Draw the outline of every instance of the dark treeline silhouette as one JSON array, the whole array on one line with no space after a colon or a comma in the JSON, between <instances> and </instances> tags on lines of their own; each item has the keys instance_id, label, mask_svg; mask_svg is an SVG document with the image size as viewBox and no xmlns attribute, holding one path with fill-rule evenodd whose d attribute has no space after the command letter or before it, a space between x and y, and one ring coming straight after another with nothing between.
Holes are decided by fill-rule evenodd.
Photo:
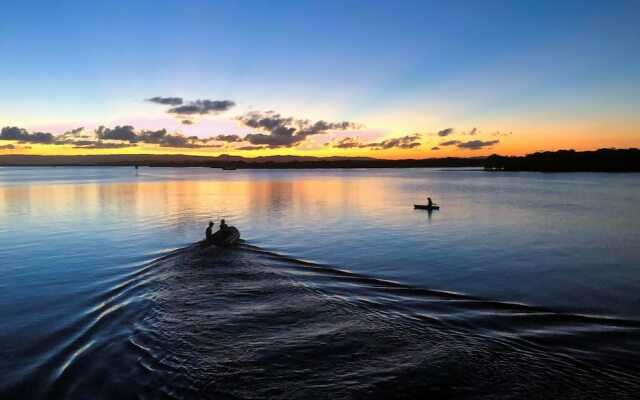
<instances>
[{"instance_id":1,"label":"dark treeline silhouette","mask_svg":"<svg viewBox=\"0 0 640 400\"><path fill-rule=\"evenodd\" d=\"M485 170L521 171L562 172L629 172L640 171L640 150L636 148L628 149L601 149L594 151L561 150L554 152L539 152L523 156L506 156L492 155L485 159Z\"/></svg>"},{"instance_id":2,"label":"dark treeline silhouette","mask_svg":"<svg viewBox=\"0 0 640 400\"><path fill-rule=\"evenodd\" d=\"M594 151L577 152L573 150L562 150L554 152L540 152L523 156L508 156L492 155L488 157L462 158L453 157L439 158L391 160L368 158L346 158L332 157L328 158L306 157L276 156L253 159L236 156L219 156L215 157L176 155L112 155L90 156L48 156L26 155L0 155L0 166L133 166L170 167L204 167L234 169L311 169L334 168L426 168L483 167L487 170L520 171L567 172L589 171L600 172L623 172L640 171L640 150L635 148L630 149L602 149Z\"/></svg>"},{"instance_id":3,"label":"dark treeline silhouette","mask_svg":"<svg viewBox=\"0 0 640 400\"><path fill-rule=\"evenodd\" d=\"M484 167L484 158L457 158L453 157L441 158L390 160L367 158L342 159L335 157L325 159L312 157L302 157L295 159L288 158L284 156L277 156L272 159L252 159L234 156L218 157L209 157L174 155L123 155L101 156L44 156L6 155L0 157L0 165L9 166L131 166L174 167L204 167L234 169L303 169L326 168L415 168L438 167Z\"/></svg>"},{"instance_id":4,"label":"dark treeline silhouette","mask_svg":"<svg viewBox=\"0 0 640 400\"><path fill-rule=\"evenodd\" d=\"M439 158L435 159L420 159L386 160L379 159L367 160L325 160L303 161L297 160L293 161L281 162L268 161L260 163L236 162L226 163L226 165L240 169L244 168L259 169L315 169L338 168L415 168L444 167L480 167L484 165L484 159L466 158ZM209 165L212 167L218 167L218 165Z\"/></svg>"}]
</instances>

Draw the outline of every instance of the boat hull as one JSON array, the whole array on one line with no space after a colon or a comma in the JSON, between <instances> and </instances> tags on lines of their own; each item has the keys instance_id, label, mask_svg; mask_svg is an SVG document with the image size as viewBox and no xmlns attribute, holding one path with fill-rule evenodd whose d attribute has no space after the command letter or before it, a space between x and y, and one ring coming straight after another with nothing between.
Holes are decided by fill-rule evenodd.
<instances>
[{"instance_id":1,"label":"boat hull","mask_svg":"<svg viewBox=\"0 0 640 400\"><path fill-rule=\"evenodd\" d=\"M206 239L200 242L199 244L201 248L218 247L228 247L234 245L238 241L240 237L240 233L238 229L232 226L230 226L224 230L220 230L216 232L212 235L211 239Z\"/></svg>"},{"instance_id":2,"label":"boat hull","mask_svg":"<svg viewBox=\"0 0 640 400\"><path fill-rule=\"evenodd\" d=\"M414 209L431 210L439 210L440 208L439 206L435 205L431 206L427 205L422 205L414 204Z\"/></svg>"}]
</instances>

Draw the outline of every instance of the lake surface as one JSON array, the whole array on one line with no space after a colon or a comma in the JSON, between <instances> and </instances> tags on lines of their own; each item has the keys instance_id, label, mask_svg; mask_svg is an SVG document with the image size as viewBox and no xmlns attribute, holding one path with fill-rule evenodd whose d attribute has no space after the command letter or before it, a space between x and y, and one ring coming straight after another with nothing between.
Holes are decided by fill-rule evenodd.
<instances>
[{"instance_id":1,"label":"lake surface","mask_svg":"<svg viewBox=\"0 0 640 400\"><path fill-rule=\"evenodd\" d=\"M631 397L640 389L640 174L545 174L423 169L353 170L240 170L147 168L56 168L0 168L0 398L380 398L395 397L468 398ZM207 221L223 219L240 229L244 242L235 248L201 253L194 244L203 237ZM413 203L425 203L429 195L442 209L431 213L413 209Z\"/></svg>"}]
</instances>

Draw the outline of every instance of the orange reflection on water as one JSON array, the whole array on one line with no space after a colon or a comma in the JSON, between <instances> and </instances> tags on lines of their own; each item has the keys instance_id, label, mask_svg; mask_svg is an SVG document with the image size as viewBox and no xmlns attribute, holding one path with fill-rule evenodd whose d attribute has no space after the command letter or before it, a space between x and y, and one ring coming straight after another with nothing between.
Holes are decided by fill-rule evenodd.
<instances>
[{"instance_id":1,"label":"orange reflection on water","mask_svg":"<svg viewBox=\"0 0 640 400\"><path fill-rule=\"evenodd\" d=\"M124 215L138 222L154 223L177 223L195 218L203 220L236 217L248 218L252 215L269 215L283 221L290 219L305 219L319 211L328 212L338 218L352 212L373 213L380 209L401 201L392 191L385 190L380 177L350 179L349 175L338 177L303 175L294 180L289 177L280 179L272 175L250 179L240 173L236 179L227 175L219 179L214 175L191 180L170 180L155 182L138 182L66 183L51 184L35 183L11 186L0 186L0 209L5 213L11 206L13 213L23 214L26 218L45 220L71 213L82 216L84 223L99 223L106 218L120 218Z\"/></svg>"}]
</instances>

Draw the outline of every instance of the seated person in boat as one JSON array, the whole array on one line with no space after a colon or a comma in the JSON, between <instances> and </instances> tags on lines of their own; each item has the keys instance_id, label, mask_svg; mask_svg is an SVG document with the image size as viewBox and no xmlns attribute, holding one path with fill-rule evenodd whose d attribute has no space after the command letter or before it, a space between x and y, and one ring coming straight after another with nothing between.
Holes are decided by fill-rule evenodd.
<instances>
[{"instance_id":1,"label":"seated person in boat","mask_svg":"<svg viewBox=\"0 0 640 400\"><path fill-rule=\"evenodd\" d=\"M220 228L218 228L222 231L224 231L228 229L228 225L226 224L224 219L222 219L220 223Z\"/></svg>"},{"instance_id":2,"label":"seated person in boat","mask_svg":"<svg viewBox=\"0 0 640 400\"><path fill-rule=\"evenodd\" d=\"M427 206L431 207L435 205L435 203L433 203L431 198L429 196L428 198L428 202Z\"/></svg>"},{"instance_id":3,"label":"seated person in boat","mask_svg":"<svg viewBox=\"0 0 640 400\"><path fill-rule=\"evenodd\" d=\"M206 239L208 240L212 240L212 228L214 225L214 223L210 221L208 226L206 229Z\"/></svg>"}]
</instances>

